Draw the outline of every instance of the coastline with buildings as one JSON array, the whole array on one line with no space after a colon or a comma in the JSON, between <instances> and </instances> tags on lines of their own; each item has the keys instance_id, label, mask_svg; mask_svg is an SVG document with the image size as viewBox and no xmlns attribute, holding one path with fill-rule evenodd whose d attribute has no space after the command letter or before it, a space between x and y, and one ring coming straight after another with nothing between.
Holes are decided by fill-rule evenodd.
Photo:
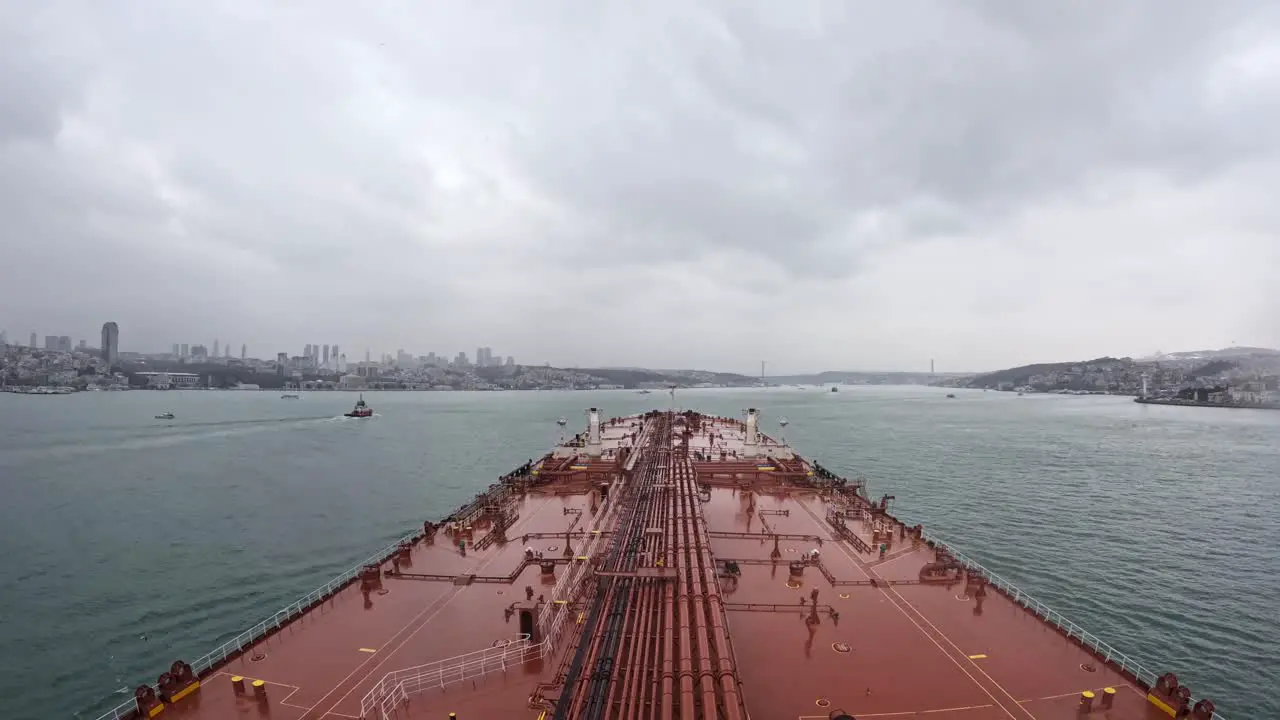
<instances>
[{"instance_id":1,"label":"coastline with buildings","mask_svg":"<svg viewBox=\"0 0 1280 720\"><path fill-rule=\"evenodd\" d=\"M174 343L170 353L132 353L119 351L120 328L115 322L103 324L100 347L90 348L84 340L74 347L69 336L46 336L44 348L36 347L34 332L29 345L0 344L0 389L16 393L47 395L82 391L142 389L163 390L464 391L636 389L660 389L675 385L686 387L740 387L761 385L761 379L734 374L687 370L647 370L631 368L561 368L518 364L513 356L500 356L488 347L478 347L473 360L466 353L414 355L403 350L383 354L375 361L366 350L363 361L349 362L338 345L307 344L299 355L278 352L273 359L250 358L247 345L240 345L238 357L232 356L232 344L215 339L212 344Z\"/></svg>"},{"instance_id":2,"label":"coastline with buildings","mask_svg":"<svg viewBox=\"0 0 1280 720\"><path fill-rule=\"evenodd\" d=\"M1280 409L1280 351L1266 348L1235 347L1226 349L1163 354L1140 359L1107 357L1084 361L1028 365L994 372L935 381L934 386L980 389L1021 393L1096 394L1128 395L1143 404L1266 409Z\"/></svg>"}]
</instances>

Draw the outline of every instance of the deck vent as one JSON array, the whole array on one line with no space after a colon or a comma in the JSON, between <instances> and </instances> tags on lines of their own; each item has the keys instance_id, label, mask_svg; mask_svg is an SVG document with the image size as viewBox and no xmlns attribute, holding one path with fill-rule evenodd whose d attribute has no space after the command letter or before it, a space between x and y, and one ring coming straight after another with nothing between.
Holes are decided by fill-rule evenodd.
<instances>
[{"instance_id":1,"label":"deck vent","mask_svg":"<svg viewBox=\"0 0 1280 720\"><path fill-rule=\"evenodd\" d=\"M1085 671L1092 673L1097 671L1097 668L1093 665L1088 663L1080 664L1080 668Z\"/></svg>"},{"instance_id":2,"label":"deck vent","mask_svg":"<svg viewBox=\"0 0 1280 720\"><path fill-rule=\"evenodd\" d=\"M840 653L851 653L851 647L849 644L842 642L837 642L832 644L832 648L835 652Z\"/></svg>"}]
</instances>

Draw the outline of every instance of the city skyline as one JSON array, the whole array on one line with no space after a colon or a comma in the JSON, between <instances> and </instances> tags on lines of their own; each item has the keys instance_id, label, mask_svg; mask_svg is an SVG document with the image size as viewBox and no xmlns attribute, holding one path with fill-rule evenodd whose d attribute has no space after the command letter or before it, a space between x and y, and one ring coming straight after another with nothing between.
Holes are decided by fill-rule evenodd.
<instances>
[{"instance_id":1,"label":"city skyline","mask_svg":"<svg viewBox=\"0 0 1280 720\"><path fill-rule=\"evenodd\" d=\"M319 0L303 15L265 4L248 26L230 3L148 6L147 24L102 5L16 10L0 65L0 216L6 217L0 308L22 308L22 316L3 319L12 340L31 332L95 341L106 318L121 324L121 350L164 352L175 342L245 345L258 357L337 339L352 360L371 350L499 348L529 362L588 366L707 367L753 375L762 356L778 374L844 368L975 370L1075 357L1140 356L1158 349L1280 345L1279 216L1269 189L1280 184L1280 77L1269 58L1280 28L1264 2L1177 5L1138 0L1123 14L1067 3L926 3L920 9L853 0L804 14L787 5L720 2L595 7L592 12L499 0L499 8L421 5L350 12L345 5Z\"/></svg>"},{"instance_id":2,"label":"city skyline","mask_svg":"<svg viewBox=\"0 0 1280 720\"><path fill-rule=\"evenodd\" d=\"M1104 352L1093 355L1076 355L1053 358L1037 358L1024 363L985 367L939 367L937 358L919 358L915 364L903 367L860 367L845 365L794 368L778 367L773 362L754 360L747 369L697 366L689 363L670 365L668 369L680 368L739 373L746 376L785 375L800 375L831 371L866 372L925 372L943 374L970 374L1042 362L1063 362L1105 357L1147 358L1175 347L1175 351L1216 350L1232 347L1269 347L1262 344L1232 341L1221 346L1183 346L1172 343L1141 353ZM289 360L309 356L317 359L318 367L336 369L340 344L304 343L298 353L285 350L248 354L248 343L241 343L238 354L234 355L231 343L215 337L210 345L200 342L172 343L165 349L136 350L126 346L116 351L131 354L155 356L169 355L184 359L202 355L208 358L237 358L270 362L283 353ZM363 349L346 362L353 367L365 361L380 364L426 361L443 365L457 364L462 356L468 365L495 366L515 364L513 353L495 353L490 346L476 346L474 352L466 350L450 351L433 350L421 351ZM86 350L86 340L73 341L74 336L31 333L28 343L19 342L4 328L0 328L0 341L47 350ZM571 362L561 365L550 363L553 367L658 367L623 361L610 364L592 364ZM117 339L120 331L117 323L109 322L102 326L102 336L106 337L107 325L114 325ZM546 360L526 360L519 364L546 365ZM482 364L478 361L486 351L490 360ZM88 349L102 354L102 344ZM323 360L325 350L330 351L329 363Z\"/></svg>"}]
</instances>

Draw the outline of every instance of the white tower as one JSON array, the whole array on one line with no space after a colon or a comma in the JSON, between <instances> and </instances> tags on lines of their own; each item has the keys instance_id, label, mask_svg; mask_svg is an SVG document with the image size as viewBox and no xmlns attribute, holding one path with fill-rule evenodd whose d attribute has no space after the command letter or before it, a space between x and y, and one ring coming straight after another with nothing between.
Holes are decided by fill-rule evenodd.
<instances>
[{"instance_id":1,"label":"white tower","mask_svg":"<svg viewBox=\"0 0 1280 720\"><path fill-rule=\"evenodd\" d=\"M592 407L587 410L588 420L587 456L591 457L598 457L602 454L601 427L599 408Z\"/></svg>"}]
</instances>

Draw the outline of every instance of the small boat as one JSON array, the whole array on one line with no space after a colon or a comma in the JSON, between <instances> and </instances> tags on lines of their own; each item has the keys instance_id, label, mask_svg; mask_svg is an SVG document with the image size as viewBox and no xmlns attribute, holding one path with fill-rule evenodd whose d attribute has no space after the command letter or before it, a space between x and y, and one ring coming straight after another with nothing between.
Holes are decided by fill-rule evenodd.
<instances>
[{"instance_id":1,"label":"small boat","mask_svg":"<svg viewBox=\"0 0 1280 720\"><path fill-rule=\"evenodd\" d=\"M830 392L834 393L838 392L838 388L836 386L832 386Z\"/></svg>"},{"instance_id":2,"label":"small boat","mask_svg":"<svg viewBox=\"0 0 1280 720\"><path fill-rule=\"evenodd\" d=\"M283 394L280 399L300 399L300 395L296 394Z\"/></svg>"},{"instance_id":3,"label":"small boat","mask_svg":"<svg viewBox=\"0 0 1280 720\"><path fill-rule=\"evenodd\" d=\"M344 414L346 417L361 418L371 417L373 413L372 409L364 402L362 393L352 411Z\"/></svg>"},{"instance_id":4,"label":"small boat","mask_svg":"<svg viewBox=\"0 0 1280 720\"><path fill-rule=\"evenodd\" d=\"M175 415L171 412L164 412L166 413L159 414L155 416L155 419L174 419Z\"/></svg>"},{"instance_id":5,"label":"small boat","mask_svg":"<svg viewBox=\"0 0 1280 720\"><path fill-rule=\"evenodd\" d=\"M954 399L956 397L955 394L949 393L945 396L950 399Z\"/></svg>"}]
</instances>

